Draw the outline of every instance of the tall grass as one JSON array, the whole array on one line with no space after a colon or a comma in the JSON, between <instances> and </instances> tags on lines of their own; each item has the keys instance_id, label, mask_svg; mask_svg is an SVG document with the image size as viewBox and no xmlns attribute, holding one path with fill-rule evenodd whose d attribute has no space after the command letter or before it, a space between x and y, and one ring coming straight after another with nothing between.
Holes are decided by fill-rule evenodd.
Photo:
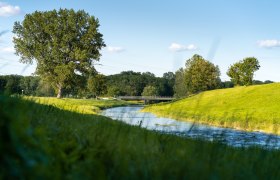
<instances>
[{"instance_id":1,"label":"tall grass","mask_svg":"<svg viewBox=\"0 0 280 180\"><path fill-rule=\"evenodd\" d=\"M280 179L280 152L275 150L266 150L255 147L247 148L235 148L213 142L207 142L199 140L195 140L149 131L136 126L131 126L96 115L82 114L65 110L49 105L44 105L16 98L0 96L0 146L1 158L0 179L48 179L52 178L59 179L249 179Z\"/></svg>"},{"instance_id":2,"label":"tall grass","mask_svg":"<svg viewBox=\"0 0 280 180\"><path fill-rule=\"evenodd\" d=\"M255 130L273 133L280 134L280 111L279 113L280 105L280 83L272 83L274 84L252 86L244 87L246 86L227 89L215 90L203 92L197 95L174 102L155 105L145 108L144 111L152 112L160 116L169 117L180 120L193 121L226 127L231 127L249 130Z\"/></svg>"}]
</instances>

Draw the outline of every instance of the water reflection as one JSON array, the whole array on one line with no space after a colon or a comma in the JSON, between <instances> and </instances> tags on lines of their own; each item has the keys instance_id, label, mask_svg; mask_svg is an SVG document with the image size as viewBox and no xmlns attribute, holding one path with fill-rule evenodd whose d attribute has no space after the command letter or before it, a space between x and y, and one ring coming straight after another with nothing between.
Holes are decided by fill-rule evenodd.
<instances>
[{"instance_id":1,"label":"water reflection","mask_svg":"<svg viewBox=\"0 0 280 180\"><path fill-rule=\"evenodd\" d=\"M160 118L150 113L144 113L138 111L143 107L137 106L129 106L127 107L119 107L107 109L102 112L102 115L112 118L114 120L119 120L132 125L137 125L148 129L162 132L167 133L194 138L199 138L206 139L211 141L215 140L223 143L237 147L246 146L244 147L257 145L268 148L280 148L280 136L272 135L259 132L248 132L237 130L230 129L226 128L218 128L218 127L196 124L189 122L177 121L172 119L166 118Z\"/></svg>"}]
</instances>

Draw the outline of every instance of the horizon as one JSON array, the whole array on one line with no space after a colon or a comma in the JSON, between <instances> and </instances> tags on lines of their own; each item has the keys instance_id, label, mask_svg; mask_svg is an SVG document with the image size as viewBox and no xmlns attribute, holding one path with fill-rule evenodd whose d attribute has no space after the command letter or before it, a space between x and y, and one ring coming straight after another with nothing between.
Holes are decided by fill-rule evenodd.
<instances>
[{"instance_id":1,"label":"horizon","mask_svg":"<svg viewBox=\"0 0 280 180\"><path fill-rule=\"evenodd\" d=\"M59 1L38 2L34 1L22 2L18 0L0 1L0 75L14 74L23 75L31 75L35 69L34 65L19 64L19 57L14 54L12 39L13 35L12 31L14 22L24 20L24 15L37 11L44 11L62 8L82 9L99 19L100 26L99 31L103 34L104 42L108 46L101 51L102 56L95 67L102 74L109 75L131 70L137 72L150 72L159 77L166 72L174 72L184 66L185 61L195 54L199 54L219 67L221 72L221 79L225 81L230 79L225 73L230 65L247 57L255 57L259 60L261 67L255 74L254 79L263 81L268 80L279 82L280 78L278 71L280 52L279 26L276 22L280 14L278 10L280 2L256 2L251 0L244 2L240 0L236 1L221 2L217 0L210 2L199 1L193 2L183 2L178 0L161 2L157 0L150 2L146 0L139 2L132 2L125 0L119 2L109 1L99 1L69 2L65 0Z\"/></svg>"}]
</instances>

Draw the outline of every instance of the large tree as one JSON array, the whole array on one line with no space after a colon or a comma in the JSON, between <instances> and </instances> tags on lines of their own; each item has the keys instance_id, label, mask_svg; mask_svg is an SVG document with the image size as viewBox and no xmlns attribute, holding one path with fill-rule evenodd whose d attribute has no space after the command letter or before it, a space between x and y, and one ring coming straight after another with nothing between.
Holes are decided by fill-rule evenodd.
<instances>
[{"instance_id":1,"label":"large tree","mask_svg":"<svg viewBox=\"0 0 280 180\"><path fill-rule=\"evenodd\" d=\"M260 67L259 62L256 58L252 57L248 57L230 66L227 72L227 74L231 79L232 83L233 81L235 85L251 85L253 82L253 78L255 70L256 72Z\"/></svg>"},{"instance_id":2,"label":"large tree","mask_svg":"<svg viewBox=\"0 0 280 180\"><path fill-rule=\"evenodd\" d=\"M99 31L99 20L82 10L77 11L65 9L60 9L59 11L55 10L42 12L38 11L31 14L27 14L22 22L15 22L13 32L15 33L14 42L17 55L21 56L20 61L23 63L30 63L37 62L36 73L45 80L53 85L57 92L57 98L61 97L63 88L75 84L75 79L80 79L76 76L88 76L95 73L93 62L99 60L100 56L101 56L100 51L102 47L105 47L105 43L103 42L102 35Z\"/></svg>"},{"instance_id":3,"label":"large tree","mask_svg":"<svg viewBox=\"0 0 280 180\"><path fill-rule=\"evenodd\" d=\"M204 59L202 56L198 55L194 55L193 57L186 61L185 76L185 80L187 91L189 94L196 93L202 91L214 89L218 87L221 81L219 77L220 76L220 72L219 68L212 63Z\"/></svg>"}]
</instances>

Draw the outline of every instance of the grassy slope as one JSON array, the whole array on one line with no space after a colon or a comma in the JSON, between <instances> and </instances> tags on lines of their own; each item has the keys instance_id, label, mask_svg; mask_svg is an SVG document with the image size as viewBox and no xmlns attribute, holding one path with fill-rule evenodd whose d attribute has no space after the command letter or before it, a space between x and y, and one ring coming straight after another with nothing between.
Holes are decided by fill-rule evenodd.
<instances>
[{"instance_id":1,"label":"grassy slope","mask_svg":"<svg viewBox=\"0 0 280 180\"><path fill-rule=\"evenodd\" d=\"M204 92L194 96L180 100L176 102L164 104L160 104L147 107L143 110L157 114L156 115L174 118L180 120L184 120L193 121L226 127L232 127L250 130L258 130L275 133L280 133L279 129L280 121L280 83L274 83L272 84L243 87L239 87L228 89L223 89Z\"/></svg>"},{"instance_id":2,"label":"grassy slope","mask_svg":"<svg viewBox=\"0 0 280 180\"><path fill-rule=\"evenodd\" d=\"M53 97L25 97L26 99L34 101L40 104L51 105L56 107L62 109L85 114L94 114L98 113L101 109L112 107L129 105L133 104L137 104L136 103L119 100L104 100L86 99L82 99L64 98L60 99Z\"/></svg>"},{"instance_id":3,"label":"grassy slope","mask_svg":"<svg viewBox=\"0 0 280 180\"><path fill-rule=\"evenodd\" d=\"M13 178L30 179L142 179L261 179L280 179L280 152L264 150L257 148L234 148L219 144L182 138L170 135L164 135L124 124L101 116L75 113L56 108L52 106L42 105L17 99L0 96L0 161L0 179L9 179Z\"/></svg>"}]
</instances>

